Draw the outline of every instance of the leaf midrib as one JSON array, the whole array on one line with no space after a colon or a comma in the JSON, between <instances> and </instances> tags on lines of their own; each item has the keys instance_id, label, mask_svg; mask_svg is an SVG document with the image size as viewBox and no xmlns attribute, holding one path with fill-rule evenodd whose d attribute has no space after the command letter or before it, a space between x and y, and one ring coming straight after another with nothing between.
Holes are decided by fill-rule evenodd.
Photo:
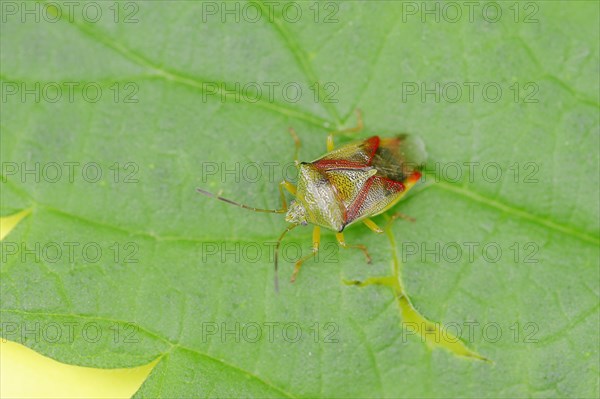
<instances>
[{"instance_id":1,"label":"leaf midrib","mask_svg":"<svg viewBox=\"0 0 600 399\"><path fill-rule=\"evenodd\" d=\"M477 204L481 204L505 214L513 215L530 222L549 229L577 239L597 246L600 245L600 237L594 236L574 227L558 223L552 220L532 213L528 211L483 195L472 190L468 190L462 187L441 180L424 188L433 186L448 192L456 194ZM32 203L33 207L43 209L77 221L113 230L132 235L139 236L151 239L155 241L162 241L199 243L211 240L215 241L215 236L209 238L174 236L163 236L146 231L140 230L135 231L127 228L98 221L55 208L49 205L39 202L24 190L17 188L16 185L0 175L0 179L4 180L3 184L8 184L14 188L23 196L27 197ZM273 238L272 237L261 237L267 240ZM226 237L221 239L225 241ZM240 241L236 237L236 241Z\"/></svg>"}]
</instances>

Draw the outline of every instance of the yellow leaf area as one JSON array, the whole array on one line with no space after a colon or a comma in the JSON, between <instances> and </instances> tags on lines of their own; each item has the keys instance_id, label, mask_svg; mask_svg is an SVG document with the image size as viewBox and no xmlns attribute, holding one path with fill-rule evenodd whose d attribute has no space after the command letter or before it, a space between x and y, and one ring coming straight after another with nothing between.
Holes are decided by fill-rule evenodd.
<instances>
[{"instance_id":1,"label":"yellow leaf area","mask_svg":"<svg viewBox=\"0 0 600 399\"><path fill-rule=\"evenodd\" d=\"M0 343L0 398L80 398L84 397L105 398L129 398L136 392L155 366L158 360L143 366L132 368L110 369L98 369L65 364L44 356L18 343L2 339ZM31 213L31 208L12 215L0 218L0 240L4 239L23 219Z\"/></svg>"},{"instance_id":2,"label":"yellow leaf area","mask_svg":"<svg viewBox=\"0 0 600 399\"><path fill-rule=\"evenodd\" d=\"M31 213L31 209L26 209L13 215L4 217L0 217L0 241L4 239L14 228L20 221Z\"/></svg>"},{"instance_id":3,"label":"yellow leaf area","mask_svg":"<svg viewBox=\"0 0 600 399\"><path fill-rule=\"evenodd\" d=\"M406 330L407 334L418 336L431 347L442 347L459 356L490 362L490 360L468 348L460 338L446 329L438 323L433 322L427 319L414 307L404 289L402 282L400 270L401 266L398 257L395 240L389 224L384 230L390 242L392 249L392 275L383 277L374 277L361 281L353 280L344 282L349 285L355 285L361 287L372 285L381 285L392 289L400 312L403 326Z\"/></svg>"}]
</instances>

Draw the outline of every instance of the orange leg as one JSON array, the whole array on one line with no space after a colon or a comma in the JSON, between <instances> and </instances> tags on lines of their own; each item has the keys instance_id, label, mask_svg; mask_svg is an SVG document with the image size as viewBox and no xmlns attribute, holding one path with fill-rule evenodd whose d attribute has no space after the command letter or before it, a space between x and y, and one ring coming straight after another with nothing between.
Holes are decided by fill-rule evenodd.
<instances>
[{"instance_id":1,"label":"orange leg","mask_svg":"<svg viewBox=\"0 0 600 399\"><path fill-rule=\"evenodd\" d=\"M364 224L370 229L374 232L379 234L384 232L383 231L375 222L374 222L369 218L365 218L363 221Z\"/></svg>"},{"instance_id":2,"label":"orange leg","mask_svg":"<svg viewBox=\"0 0 600 399\"><path fill-rule=\"evenodd\" d=\"M296 279L299 271L303 263L307 260L315 256L319 249L320 243L320 226L314 226L313 231L313 245L312 252L298 260L295 265L290 281L293 283Z\"/></svg>"},{"instance_id":3,"label":"orange leg","mask_svg":"<svg viewBox=\"0 0 600 399\"><path fill-rule=\"evenodd\" d=\"M279 188L280 196L282 204L282 209L286 212L288 208L287 206L287 202L285 197L284 190L285 189L293 195L297 194L296 193L296 186L289 182L285 180L281 181L278 188Z\"/></svg>"},{"instance_id":4,"label":"orange leg","mask_svg":"<svg viewBox=\"0 0 600 399\"><path fill-rule=\"evenodd\" d=\"M337 134L348 133L357 133L363 130L364 126L362 117L362 113L359 108L356 110L357 118L357 125L354 127L336 131L330 133L327 138L327 152L331 152L335 148L334 143L333 136Z\"/></svg>"},{"instance_id":5,"label":"orange leg","mask_svg":"<svg viewBox=\"0 0 600 399\"><path fill-rule=\"evenodd\" d=\"M298 158L299 150L301 146L301 142L294 128L290 127L289 132L292 137L294 141L295 147L294 159L297 165L298 161L299 162Z\"/></svg>"},{"instance_id":6,"label":"orange leg","mask_svg":"<svg viewBox=\"0 0 600 399\"><path fill-rule=\"evenodd\" d=\"M336 233L336 238L339 244L344 248L355 248L361 250L364 254L368 263L370 264L372 260L365 245L361 245L363 244L350 245L346 244L343 233L339 232L340 233Z\"/></svg>"},{"instance_id":7,"label":"orange leg","mask_svg":"<svg viewBox=\"0 0 600 399\"><path fill-rule=\"evenodd\" d=\"M412 217L402 213L398 212L395 212L390 218L386 224L386 228L393 222L398 219L400 218L413 223L417 220L416 219Z\"/></svg>"}]
</instances>

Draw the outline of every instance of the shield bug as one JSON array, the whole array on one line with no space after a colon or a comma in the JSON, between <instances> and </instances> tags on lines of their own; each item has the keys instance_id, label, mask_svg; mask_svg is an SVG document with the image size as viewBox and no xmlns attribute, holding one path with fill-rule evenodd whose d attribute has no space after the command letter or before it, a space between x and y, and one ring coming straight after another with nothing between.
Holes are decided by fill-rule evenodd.
<instances>
[{"instance_id":1,"label":"shield bug","mask_svg":"<svg viewBox=\"0 0 600 399\"><path fill-rule=\"evenodd\" d=\"M370 264L371 259L366 247L362 245L350 245L346 243L343 232L348 226L361 222L377 234L383 232L371 218L388 210L396 204L421 178L421 168L426 160L426 151L423 143L418 137L403 134L387 138L373 136L361 141L356 141L335 149L333 138L334 134L353 132L359 132L363 127L361 114L359 110L357 127L331 133L327 138L327 154L311 162L298 162L297 158L300 142L294 130L290 129L296 148L296 163L298 170L298 180L296 185L285 180L278 184L282 203L281 209L261 209L238 203L198 188L198 192L239 207L258 212L285 213L285 220L290 223L278 239L275 249L275 287L278 288L278 252L280 244L286 233L298 226L310 224L314 225L312 238L313 242L312 252L297 261L290 282L294 282L302 264L318 252L320 241L320 231L322 227L334 231L338 242L343 248L355 248L361 250ZM296 197L288 207L285 196L284 189Z\"/></svg>"}]
</instances>

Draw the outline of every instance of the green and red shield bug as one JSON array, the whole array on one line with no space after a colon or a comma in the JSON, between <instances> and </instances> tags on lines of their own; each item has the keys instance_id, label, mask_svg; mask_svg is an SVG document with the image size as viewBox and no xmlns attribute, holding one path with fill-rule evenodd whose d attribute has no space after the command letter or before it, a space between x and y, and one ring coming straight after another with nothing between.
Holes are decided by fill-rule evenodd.
<instances>
[{"instance_id":1,"label":"green and red shield bug","mask_svg":"<svg viewBox=\"0 0 600 399\"><path fill-rule=\"evenodd\" d=\"M290 223L278 239L275 249L275 286L278 290L278 252L280 244L286 233L300 225L313 224L313 245L312 252L297 261L290 281L294 283L302 263L315 255L319 249L321 227L335 231L338 243L345 248L357 248L364 253L369 264L371 259L366 247L362 245L346 245L343 233L345 228L360 221L376 233L384 232L370 218L389 210L421 179L421 168L426 160L426 151L423 143L418 137L403 134L388 138L382 138L375 136L334 149L333 135L338 133L359 132L363 127L360 111L358 111L358 125L354 128L330 133L327 139L327 154L311 162L298 162L297 157L300 141L294 130L290 129L296 145L296 163L298 170L298 180L296 185L285 180L278 184L283 208L274 210L257 208L238 203L198 188L197 192L246 209L258 212L285 213L285 220ZM284 189L296 197L287 207Z\"/></svg>"}]
</instances>

